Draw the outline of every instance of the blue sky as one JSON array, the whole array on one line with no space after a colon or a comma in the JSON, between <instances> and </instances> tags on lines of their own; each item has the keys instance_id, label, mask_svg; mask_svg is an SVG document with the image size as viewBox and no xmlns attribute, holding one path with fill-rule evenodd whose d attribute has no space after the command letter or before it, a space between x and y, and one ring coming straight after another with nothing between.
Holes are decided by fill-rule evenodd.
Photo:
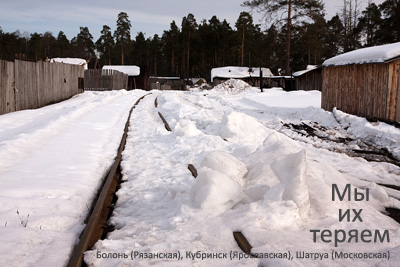
<instances>
[{"instance_id":1,"label":"blue sky","mask_svg":"<svg viewBox=\"0 0 400 267\"><path fill-rule=\"evenodd\" d=\"M209 20L214 14L221 20L226 19L233 28L235 23L241 11L252 11L248 8L240 7L244 0L132 0L128 1L114 0L69 0L65 1L57 0L0 0L0 27L6 32L13 32L18 30L22 33L43 33L50 30L56 37L58 32L63 30L69 40L79 33L79 27L83 26L88 27L96 42L104 25L108 25L114 32L118 13L122 11L127 13L132 23L131 34L134 38L139 31L145 32L147 37L157 34L162 35L163 31L169 29L170 24L174 19L179 27L183 17L193 13L198 23L204 19ZM339 11L343 0L324 0L328 20ZM253 12L255 23L263 25L260 14ZM384 0L375 0L375 4L380 4ZM368 0L362 0L364 7Z\"/></svg>"}]
</instances>

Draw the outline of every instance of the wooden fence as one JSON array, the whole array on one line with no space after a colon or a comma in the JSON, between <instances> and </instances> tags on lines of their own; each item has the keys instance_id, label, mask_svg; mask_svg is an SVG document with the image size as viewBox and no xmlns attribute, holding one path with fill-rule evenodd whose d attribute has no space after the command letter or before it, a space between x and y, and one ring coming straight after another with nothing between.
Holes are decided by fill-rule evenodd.
<instances>
[{"instance_id":1,"label":"wooden fence","mask_svg":"<svg viewBox=\"0 0 400 267\"><path fill-rule=\"evenodd\" d=\"M65 100L81 92L79 86L82 82L84 75L84 67L70 64L42 62L32 62L16 60L11 62L0 60L0 115L15 111L38 108L47 105Z\"/></svg>"},{"instance_id":2,"label":"wooden fence","mask_svg":"<svg viewBox=\"0 0 400 267\"><path fill-rule=\"evenodd\" d=\"M95 91L117 90L122 89L128 89L128 75L118 71L106 69L107 70L95 69L91 69L89 70L85 70L84 86L84 90Z\"/></svg>"}]
</instances>

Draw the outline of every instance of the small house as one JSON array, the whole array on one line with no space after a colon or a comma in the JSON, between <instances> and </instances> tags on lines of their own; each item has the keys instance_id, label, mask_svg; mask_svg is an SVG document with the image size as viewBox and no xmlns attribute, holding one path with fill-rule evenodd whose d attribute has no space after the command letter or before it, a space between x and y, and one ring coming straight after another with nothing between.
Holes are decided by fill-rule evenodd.
<instances>
[{"instance_id":1,"label":"small house","mask_svg":"<svg viewBox=\"0 0 400 267\"><path fill-rule=\"evenodd\" d=\"M306 91L315 90L321 91L322 89L322 68L314 65L308 65L306 69L307 70L303 70L295 72L291 75L294 77L295 83L295 89L298 90L302 90Z\"/></svg>"},{"instance_id":2,"label":"small house","mask_svg":"<svg viewBox=\"0 0 400 267\"><path fill-rule=\"evenodd\" d=\"M101 69L106 70L115 70L125 74L128 75L128 85L126 89L128 90L137 89L141 89L145 90L147 86L147 72L145 67L141 67L133 65L106 65Z\"/></svg>"},{"instance_id":3,"label":"small house","mask_svg":"<svg viewBox=\"0 0 400 267\"><path fill-rule=\"evenodd\" d=\"M184 80L179 77L149 77L148 82L148 86L147 90L154 90L152 89L159 90L180 90L182 91L186 89L186 85Z\"/></svg>"},{"instance_id":4,"label":"small house","mask_svg":"<svg viewBox=\"0 0 400 267\"><path fill-rule=\"evenodd\" d=\"M215 86L226 81L230 79L239 79L244 81L248 83L249 85L259 87L260 85L260 67L255 67L251 68L247 67L241 67L230 66L226 67L213 68L211 71L211 83ZM261 68L262 72L262 77L265 78L273 76L273 75L269 68Z\"/></svg>"},{"instance_id":5,"label":"small house","mask_svg":"<svg viewBox=\"0 0 400 267\"><path fill-rule=\"evenodd\" d=\"M400 122L400 42L396 43L366 48L353 51L328 59L323 63L322 76L322 94L321 107L327 110L331 110L335 107L344 112L369 118Z\"/></svg>"},{"instance_id":6,"label":"small house","mask_svg":"<svg viewBox=\"0 0 400 267\"><path fill-rule=\"evenodd\" d=\"M279 87L286 91L291 91L296 90L295 85L295 81L293 77L294 76L277 75L279 76L275 76L267 77L265 83L267 88L278 87Z\"/></svg>"}]
</instances>

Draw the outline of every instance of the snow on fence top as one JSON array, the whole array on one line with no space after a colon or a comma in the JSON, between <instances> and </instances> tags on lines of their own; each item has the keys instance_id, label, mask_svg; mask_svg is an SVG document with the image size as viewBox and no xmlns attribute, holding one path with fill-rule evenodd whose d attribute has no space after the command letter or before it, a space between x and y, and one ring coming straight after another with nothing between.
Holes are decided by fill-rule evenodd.
<instances>
[{"instance_id":1,"label":"snow on fence top","mask_svg":"<svg viewBox=\"0 0 400 267\"><path fill-rule=\"evenodd\" d=\"M84 66L85 69L88 69L87 65L87 61L85 59L77 58L53 58L49 61L52 63L55 62L68 64Z\"/></svg>"},{"instance_id":2,"label":"snow on fence top","mask_svg":"<svg viewBox=\"0 0 400 267\"><path fill-rule=\"evenodd\" d=\"M106 65L101 69L106 70L116 70L123 73L128 75L129 76L136 76L140 75L140 67L133 65Z\"/></svg>"},{"instance_id":3,"label":"snow on fence top","mask_svg":"<svg viewBox=\"0 0 400 267\"><path fill-rule=\"evenodd\" d=\"M397 43L389 44L379 46L364 48L345 53L326 60L323 64L323 66L329 66L336 65L334 66L354 64L375 63L382 63L395 58L400 57L400 42Z\"/></svg>"},{"instance_id":4,"label":"snow on fence top","mask_svg":"<svg viewBox=\"0 0 400 267\"><path fill-rule=\"evenodd\" d=\"M227 67L213 68L211 71L211 80L212 82L215 77L230 79L228 78L240 78L259 77L260 75L260 68L258 67L249 68L247 67L241 67L229 66ZM263 73L263 77L268 77L273 76L273 75L269 68L261 68Z\"/></svg>"}]
</instances>

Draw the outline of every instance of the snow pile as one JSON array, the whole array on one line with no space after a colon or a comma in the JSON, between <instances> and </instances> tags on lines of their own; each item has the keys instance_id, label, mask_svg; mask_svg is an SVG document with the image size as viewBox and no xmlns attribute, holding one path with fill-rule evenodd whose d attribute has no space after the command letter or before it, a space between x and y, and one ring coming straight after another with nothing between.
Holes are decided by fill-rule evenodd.
<instances>
[{"instance_id":1,"label":"snow pile","mask_svg":"<svg viewBox=\"0 0 400 267\"><path fill-rule=\"evenodd\" d=\"M247 83L241 80L235 79L230 79L214 87L212 91L229 94L238 94L244 91L250 90L252 87Z\"/></svg>"},{"instance_id":2,"label":"snow pile","mask_svg":"<svg viewBox=\"0 0 400 267\"><path fill-rule=\"evenodd\" d=\"M252 152L256 150L258 146L262 144L265 138L271 131L259 122L255 118L240 112L230 111L232 112L225 113L221 120L221 121L218 133L223 139L227 141L236 143L239 146L235 149L235 153L240 154L247 154Z\"/></svg>"},{"instance_id":3,"label":"snow pile","mask_svg":"<svg viewBox=\"0 0 400 267\"><path fill-rule=\"evenodd\" d=\"M270 168L269 179L257 184L252 184L254 170L252 167L252 173L248 177L244 178L247 172L245 164L232 155L225 152L217 151L213 151L207 155L200 165L199 175L194 186L191 191L192 198L200 208L207 211L215 216L229 210L242 200L242 190L251 202L266 199L273 201L279 200L288 201L293 201L297 207L300 217L307 218L310 206L306 176L306 154L305 149L295 153L284 154L289 151L281 146L274 143L279 140L275 134L271 134L265 141L264 145L259 149L268 154L276 153L278 156L272 160L262 161L261 168ZM274 183L267 182L273 178ZM260 150L256 154L260 157ZM272 146L266 147L270 142ZM250 202L245 200L243 203Z\"/></svg>"},{"instance_id":4,"label":"snow pile","mask_svg":"<svg viewBox=\"0 0 400 267\"><path fill-rule=\"evenodd\" d=\"M306 175L306 154L305 149L297 153L282 156L277 159L271 164L271 168L280 180L281 184L285 186L285 190L283 191L282 198L284 200L292 200L296 204L299 209L299 213L302 218L306 218L310 209L310 204L307 184Z\"/></svg>"},{"instance_id":5,"label":"snow pile","mask_svg":"<svg viewBox=\"0 0 400 267\"><path fill-rule=\"evenodd\" d=\"M396 43L364 48L348 52L331 58L324 61L323 66L326 66L337 65L335 66L352 64L377 63L381 63L386 61L400 56L400 42Z\"/></svg>"},{"instance_id":6,"label":"snow pile","mask_svg":"<svg viewBox=\"0 0 400 267\"><path fill-rule=\"evenodd\" d=\"M209 153L201 163L201 168L199 171L199 176L197 177L195 186L191 189L191 197L201 209L209 211L211 214L216 215L227 211L230 209L242 199L241 192L241 184L243 184L243 176L246 174L247 170L243 163L233 156L225 152L216 151Z\"/></svg>"}]
</instances>

